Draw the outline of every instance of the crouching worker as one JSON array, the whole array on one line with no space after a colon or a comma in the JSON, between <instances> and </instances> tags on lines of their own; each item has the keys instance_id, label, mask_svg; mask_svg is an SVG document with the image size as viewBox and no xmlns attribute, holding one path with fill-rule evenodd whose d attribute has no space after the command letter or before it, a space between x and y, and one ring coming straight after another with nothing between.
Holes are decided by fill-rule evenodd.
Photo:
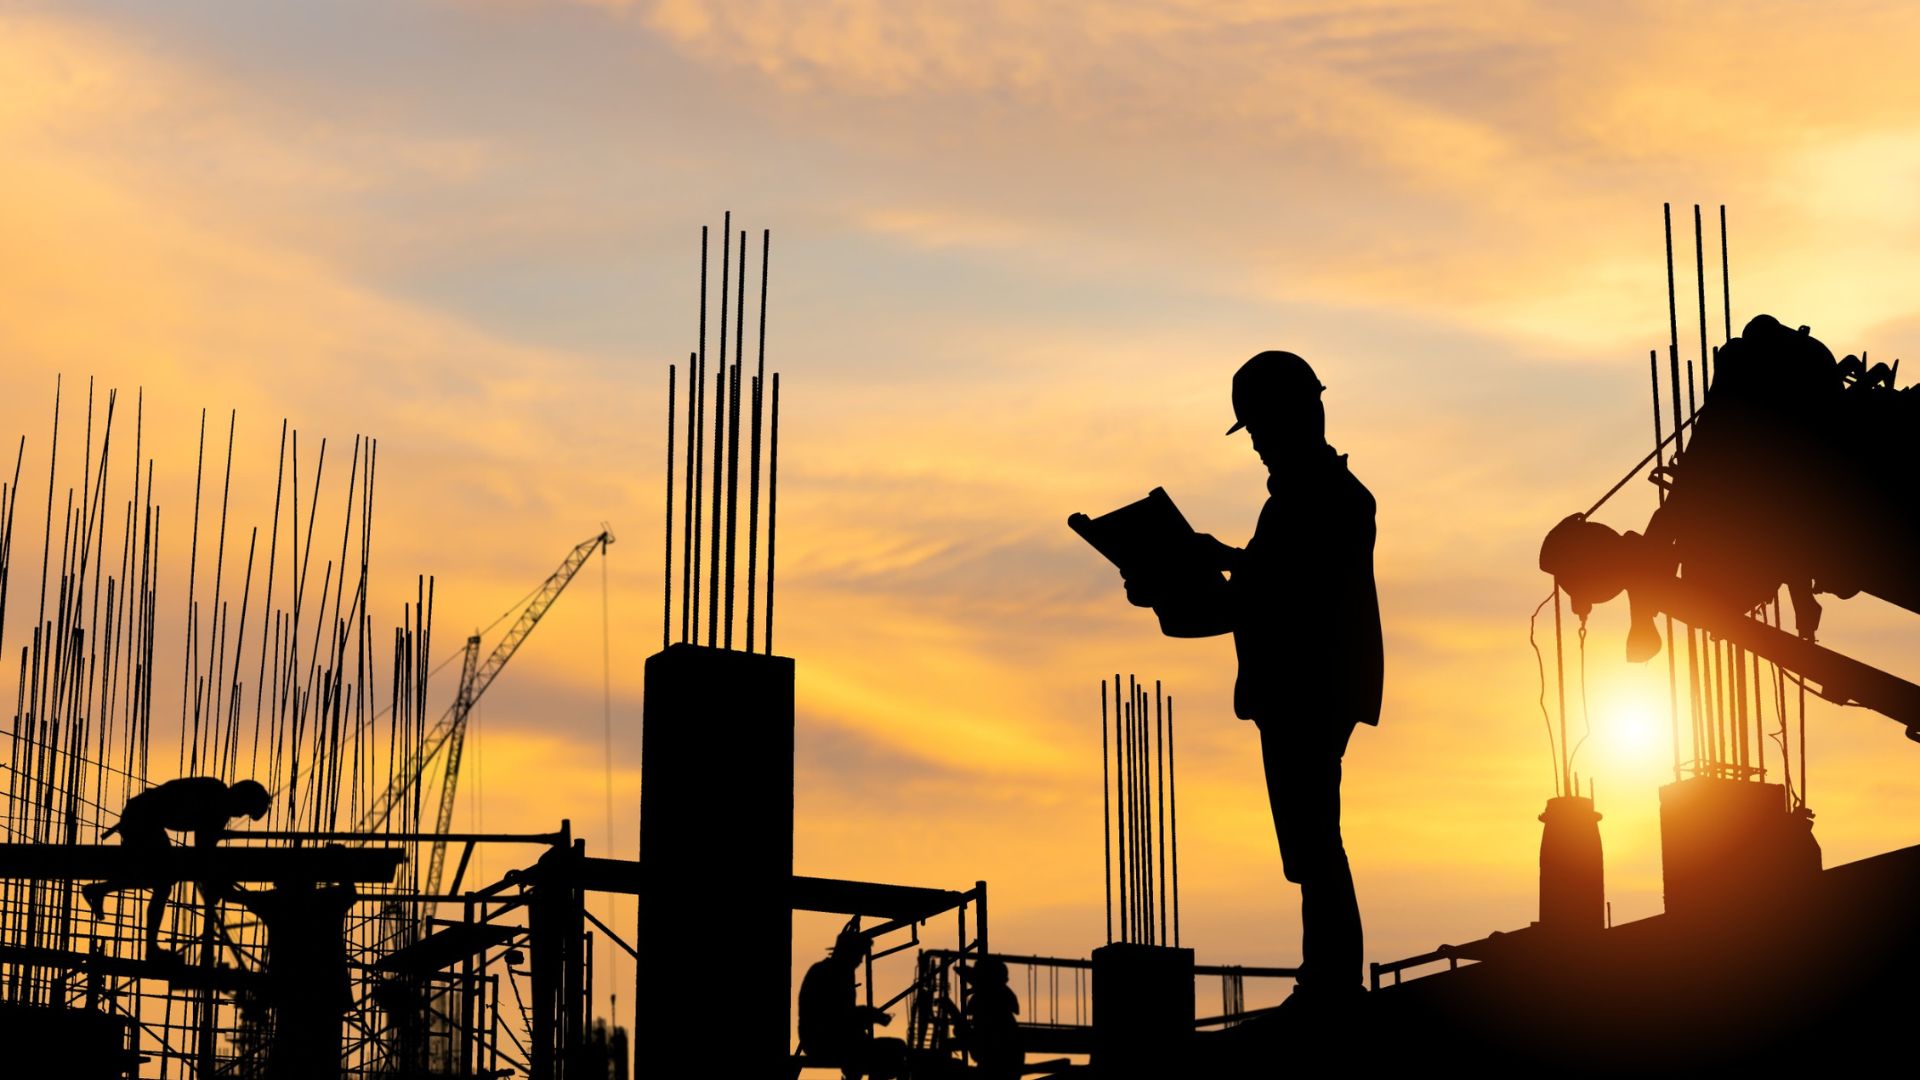
<instances>
[{"instance_id":1,"label":"crouching worker","mask_svg":"<svg viewBox=\"0 0 1920 1080\"><path fill-rule=\"evenodd\" d=\"M118 832L122 847L150 851L170 847L167 831L192 832L194 847L207 848L216 845L230 820L243 816L258 821L266 815L270 797L264 786L250 779L231 784L212 777L179 778L147 789L128 800L117 823L102 834L102 840ZM175 880L119 878L86 885L82 891L96 921L104 917L104 898L112 892L143 887L152 888L147 910L146 943L149 961L178 961L178 954L158 947L159 931Z\"/></svg>"}]
</instances>

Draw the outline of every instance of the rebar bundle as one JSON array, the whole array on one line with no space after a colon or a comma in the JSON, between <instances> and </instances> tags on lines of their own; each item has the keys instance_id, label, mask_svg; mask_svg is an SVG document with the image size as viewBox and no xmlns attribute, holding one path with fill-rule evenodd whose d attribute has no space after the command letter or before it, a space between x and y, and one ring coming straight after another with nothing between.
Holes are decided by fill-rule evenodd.
<instances>
[{"instance_id":1,"label":"rebar bundle","mask_svg":"<svg viewBox=\"0 0 1920 1080\"><path fill-rule=\"evenodd\" d=\"M738 626L745 651L773 651L780 373L766 373L767 290L771 232L762 230L757 367L751 374L745 368L748 232L740 231L736 277L730 212L723 217L718 330L718 368L711 377L712 405L708 405L707 345L710 242L707 228L702 227L697 347L688 357L680 553L680 628L677 642L733 649ZM662 648L673 643L673 522L675 518L674 456L677 368L669 364L663 615ZM759 559L763 434L765 438L766 558ZM744 559L741 551L742 424L745 435L746 490ZM735 613L740 580L745 579L744 626ZM732 360L729 355L728 302L733 302ZM701 632L703 586L706 600L704 640ZM712 424L711 448L707 446L707 425ZM704 587L701 576L703 557L707 575Z\"/></svg>"},{"instance_id":2,"label":"rebar bundle","mask_svg":"<svg viewBox=\"0 0 1920 1080\"><path fill-rule=\"evenodd\" d=\"M1108 942L1180 945L1177 793L1173 702L1156 679L1151 692L1133 676L1128 676L1124 689L1117 673L1111 683L1101 682L1101 710L1103 777L1103 830Z\"/></svg>"}]
</instances>

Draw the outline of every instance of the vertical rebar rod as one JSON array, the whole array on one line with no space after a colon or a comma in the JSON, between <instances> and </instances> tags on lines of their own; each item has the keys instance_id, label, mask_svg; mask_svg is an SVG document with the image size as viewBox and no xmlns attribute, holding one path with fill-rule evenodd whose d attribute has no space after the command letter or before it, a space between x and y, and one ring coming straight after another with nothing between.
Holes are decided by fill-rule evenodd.
<instances>
[{"instance_id":1,"label":"vertical rebar rod","mask_svg":"<svg viewBox=\"0 0 1920 1080\"><path fill-rule=\"evenodd\" d=\"M1713 640L1706 630L1694 630L1699 638L1699 713L1701 758L1708 763L1715 763L1715 743L1713 739L1713 660ZM1719 770L1715 764L1715 774Z\"/></svg>"},{"instance_id":2,"label":"vertical rebar rod","mask_svg":"<svg viewBox=\"0 0 1920 1080\"><path fill-rule=\"evenodd\" d=\"M191 774L186 771L191 765L197 772L197 759L189 764L186 757L188 711L188 691L192 674L198 667L197 637L194 618L198 606L196 588L197 566L197 545L201 489L204 459L205 413L202 409L196 466L196 475L187 595L187 623L185 637L189 660L183 664L181 705L182 735L178 762L182 777ZM198 735L198 713L196 709L192 717L193 740L197 749Z\"/></svg>"},{"instance_id":3,"label":"vertical rebar rod","mask_svg":"<svg viewBox=\"0 0 1920 1080\"><path fill-rule=\"evenodd\" d=\"M1759 657L1755 656L1751 664L1752 672L1753 692L1752 699L1755 719L1753 723L1756 749L1756 763L1760 781L1764 783L1766 775L1765 732L1765 703L1762 695L1761 672L1761 663Z\"/></svg>"},{"instance_id":4,"label":"vertical rebar rod","mask_svg":"<svg viewBox=\"0 0 1920 1080\"><path fill-rule=\"evenodd\" d=\"M663 543L663 627L662 650L666 649L671 642L671 626L672 592L671 583L674 493L674 450L676 398L676 367L669 364L669 396L667 406L665 505L665 525Z\"/></svg>"},{"instance_id":5,"label":"vertical rebar rod","mask_svg":"<svg viewBox=\"0 0 1920 1080\"><path fill-rule=\"evenodd\" d=\"M1117 794L1123 823L1120 847L1122 862L1123 898L1123 940L1132 941L1138 925L1138 883L1135 877L1136 863L1135 852L1137 824L1134 808L1134 790L1132 741L1133 737L1133 711L1130 690L1125 704L1119 702L1119 689L1116 685L1116 704L1119 721Z\"/></svg>"},{"instance_id":6,"label":"vertical rebar rod","mask_svg":"<svg viewBox=\"0 0 1920 1080\"><path fill-rule=\"evenodd\" d=\"M1664 617L1664 637L1669 679L1670 717L1670 730L1672 749L1672 765L1675 781L1679 781L1681 768L1676 661L1673 632L1673 621L1670 614ZM1656 470L1664 468L1663 438L1657 350L1650 350L1649 355L1652 414L1655 440L1654 465ZM1666 500L1665 486L1656 485L1657 501L1662 506Z\"/></svg>"},{"instance_id":7,"label":"vertical rebar rod","mask_svg":"<svg viewBox=\"0 0 1920 1080\"><path fill-rule=\"evenodd\" d=\"M1736 645L1729 644L1729 673L1731 677L1731 687L1729 696L1732 706L1734 728L1737 737L1738 763L1744 769L1751 764L1749 740L1750 729L1745 674L1745 652Z\"/></svg>"},{"instance_id":8,"label":"vertical rebar rod","mask_svg":"<svg viewBox=\"0 0 1920 1080\"><path fill-rule=\"evenodd\" d=\"M1667 293L1669 304L1670 346L1669 350L1673 401L1673 424L1675 432L1675 453L1676 457L1682 452L1684 441L1682 419L1680 411L1680 382L1679 357L1677 343L1677 303L1675 286L1670 204L1663 203L1663 210L1667 279Z\"/></svg>"},{"instance_id":9,"label":"vertical rebar rod","mask_svg":"<svg viewBox=\"0 0 1920 1080\"><path fill-rule=\"evenodd\" d=\"M1146 704L1146 685L1143 681L1137 693L1134 730L1139 752L1140 778L1140 896L1146 908L1146 918L1140 922L1140 934L1147 944L1154 944L1154 743L1154 716Z\"/></svg>"},{"instance_id":10,"label":"vertical rebar rod","mask_svg":"<svg viewBox=\"0 0 1920 1080\"><path fill-rule=\"evenodd\" d=\"M273 621L273 592L277 567L277 545L286 468L286 456L289 421L283 417L279 454L277 461L274 511L270 533L269 558L266 573L266 594L263 603L263 614L261 634L260 663L256 677L256 704L253 745L250 756L252 766L250 773L258 771L260 731L265 704L268 694L266 672L268 653L268 634Z\"/></svg>"},{"instance_id":11,"label":"vertical rebar rod","mask_svg":"<svg viewBox=\"0 0 1920 1080\"><path fill-rule=\"evenodd\" d=\"M736 564L738 541L739 452L741 393L744 370L744 310L746 290L746 234L744 230L740 234L738 286L736 291L735 356L730 383L728 473L724 645L732 648L733 627L736 590Z\"/></svg>"},{"instance_id":12,"label":"vertical rebar rod","mask_svg":"<svg viewBox=\"0 0 1920 1080\"><path fill-rule=\"evenodd\" d=\"M1750 770L1752 759L1750 740L1751 729L1750 704L1747 699L1746 684L1746 653L1736 643L1728 642L1729 711L1736 739L1738 761L1744 779Z\"/></svg>"},{"instance_id":13,"label":"vertical rebar rod","mask_svg":"<svg viewBox=\"0 0 1920 1080\"><path fill-rule=\"evenodd\" d=\"M1658 375L1657 350L1649 350L1652 411L1655 438L1654 455L1654 466L1656 471L1665 468L1664 440L1661 411L1662 413ZM1657 499L1660 504L1664 504L1666 497L1665 486L1656 485Z\"/></svg>"},{"instance_id":14,"label":"vertical rebar rod","mask_svg":"<svg viewBox=\"0 0 1920 1080\"><path fill-rule=\"evenodd\" d=\"M730 370L728 396L727 507L726 524L722 647L732 649L735 588L735 561L737 533L740 389L741 366L737 361Z\"/></svg>"},{"instance_id":15,"label":"vertical rebar rod","mask_svg":"<svg viewBox=\"0 0 1920 1080\"><path fill-rule=\"evenodd\" d=\"M1118 893L1117 909L1120 919L1120 940L1127 941L1130 926L1129 911L1130 895L1127 876L1129 861L1127 857L1128 827L1125 793L1125 710L1122 704L1120 675L1116 671L1113 681L1113 779L1115 835L1114 850L1117 864L1114 875ZM1105 697L1103 689L1103 717L1105 712Z\"/></svg>"},{"instance_id":16,"label":"vertical rebar rod","mask_svg":"<svg viewBox=\"0 0 1920 1080\"><path fill-rule=\"evenodd\" d=\"M700 387L697 354L689 353L689 372L688 417L685 425L686 451L683 483L681 620L680 642L690 642L692 610L691 592L696 578L693 568L693 557L696 546L694 523L697 511L697 499L694 493L695 474L697 470L696 448L697 444L696 425L698 392Z\"/></svg>"},{"instance_id":17,"label":"vertical rebar rod","mask_svg":"<svg viewBox=\"0 0 1920 1080\"><path fill-rule=\"evenodd\" d=\"M1146 829L1148 817L1145 811L1146 796L1141 774L1142 764L1141 741L1146 718L1140 704L1139 690L1134 676L1129 675L1131 720L1130 757L1135 823L1134 863L1137 907L1136 920L1136 937L1144 943L1150 938L1151 910L1148 903L1149 890L1147 850L1149 842Z\"/></svg>"},{"instance_id":18,"label":"vertical rebar rod","mask_svg":"<svg viewBox=\"0 0 1920 1080\"><path fill-rule=\"evenodd\" d=\"M1809 805L1808 785L1806 739L1806 711L1807 689L1804 676L1798 681L1799 689L1798 718L1798 753L1800 769L1800 797L1802 806Z\"/></svg>"},{"instance_id":19,"label":"vertical rebar rod","mask_svg":"<svg viewBox=\"0 0 1920 1080\"><path fill-rule=\"evenodd\" d=\"M1114 879L1119 897L1119 940L1126 943L1133 926L1133 889L1127 877L1134 863L1127 856L1127 841L1131 835L1127 813L1127 709L1119 698L1119 673L1114 673Z\"/></svg>"},{"instance_id":20,"label":"vertical rebar rod","mask_svg":"<svg viewBox=\"0 0 1920 1080\"><path fill-rule=\"evenodd\" d=\"M768 534L766 579L765 652L773 655L773 638L777 504L777 495L780 374L776 371L772 377L772 390L769 414L768 512L767 517Z\"/></svg>"},{"instance_id":21,"label":"vertical rebar rod","mask_svg":"<svg viewBox=\"0 0 1920 1080\"><path fill-rule=\"evenodd\" d=\"M1155 802L1159 837L1158 852L1159 868L1158 872L1160 899L1160 944L1166 944L1168 911L1166 891L1167 887L1166 859L1167 853L1165 796L1166 792L1164 702L1161 680L1155 680L1155 723L1157 794Z\"/></svg>"},{"instance_id":22,"label":"vertical rebar rod","mask_svg":"<svg viewBox=\"0 0 1920 1080\"><path fill-rule=\"evenodd\" d=\"M1112 844L1111 805L1109 793L1110 783L1108 765L1108 717L1106 683L1102 680L1100 688L1102 787L1103 865L1103 888L1106 922L1106 943L1113 943L1112 922ZM0 589L4 588L4 563L0 561ZM4 593L0 591L0 604L4 604Z\"/></svg>"},{"instance_id":23,"label":"vertical rebar rod","mask_svg":"<svg viewBox=\"0 0 1920 1080\"><path fill-rule=\"evenodd\" d=\"M708 593L708 646L719 645L718 623L720 611L722 512L727 401L727 369L723 348L720 369L715 373L714 390L716 398L713 417L714 426L712 452L712 493L709 522L710 542Z\"/></svg>"},{"instance_id":24,"label":"vertical rebar rod","mask_svg":"<svg viewBox=\"0 0 1920 1080\"><path fill-rule=\"evenodd\" d=\"M1711 725L1714 717L1706 702L1710 684L1704 677L1704 657L1708 644L1705 632L1688 625L1688 652L1689 680L1693 714L1695 773L1699 775L1699 763L1705 759L1712 744ZM1689 418L1697 417L1696 384L1693 362L1689 359L1686 363L1686 413ZM1679 401L1676 396L1676 416ZM1680 441L1676 436L1676 448Z\"/></svg>"},{"instance_id":25,"label":"vertical rebar rod","mask_svg":"<svg viewBox=\"0 0 1920 1080\"><path fill-rule=\"evenodd\" d=\"M716 398L713 416L715 428L711 466L712 496L709 525L711 536L709 557L708 604L709 611L708 646L716 646L718 642L720 559L722 488L725 477L723 455L727 405L726 378L729 362L728 341L732 254L731 213L723 212L722 249L722 277L718 308L719 335L718 346L719 369L716 378Z\"/></svg>"},{"instance_id":26,"label":"vertical rebar rod","mask_svg":"<svg viewBox=\"0 0 1920 1080\"><path fill-rule=\"evenodd\" d=\"M1686 376L1686 388L1687 414L1689 418L1697 416L1703 396L1697 400L1695 392L1696 388L1694 365L1690 358L1685 364Z\"/></svg>"},{"instance_id":27,"label":"vertical rebar rod","mask_svg":"<svg viewBox=\"0 0 1920 1080\"><path fill-rule=\"evenodd\" d=\"M1722 705L1722 643L1708 634L1708 642L1711 652L1711 666L1707 672L1709 691L1709 712L1713 722L1713 755L1716 766L1723 766L1726 761L1725 717Z\"/></svg>"},{"instance_id":28,"label":"vertical rebar rod","mask_svg":"<svg viewBox=\"0 0 1920 1080\"><path fill-rule=\"evenodd\" d=\"M1144 718L1140 703L1136 676L1129 674L1129 774L1131 790L1131 808L1134 819L1132 849L1134 876L1135 914L1135 940L1146 941L1151 916L1147 901L1148 882L1146 878L1146 816L1143 809L1144 797L1141 782L1141 763L1140 740Z\"/></svg>"},{"instance_id":29,"label":"vertical rebar rod","mask_svg":"<svg viewBox=\"0 0 1920 1080\"><path fill-rule=\"evenodd\" d=\"M1173 944L1177 949L1180 945L1180 905L1177 808L1177 768L1174 703L1173 697L1169 696L1166 700L1168 752L1168 798L1172 855L1172 894Z\"/></svg>"},{"instance_id":30,"label":"vertical rebar rod","mask_svg":"<svg viewBox=\"0 0 1920 1080\"><path fill-rule=\"evenodd\" d=\"M755 649L756 590L758 577L758 542L763 419L763 401L765 394L765 355L767 312L768 266L770 251L770 230L763 230L762 270L759 307L757 372L752 384L752 403L749 506L747 596L746 635L748 652Z\"/></svg>"},{"instance_id":31,"label":"vertical rebar rod","mask_svg":"<svg viewBox=\"0 0 1920 1080\"><path fill-rule=\"evenodd\" d=\"M1143 930L1149 945L1154 941L1154 914L1158 906L1154 901L1154 832L1158 832L1154 826L1154 749L1152 745L1154 729L1146 707L1146 686L1140 686L1139 728L1140 736L1140 816L1144 820L1140 829L1144 843L1140 849L1140 878L1146 887L1142 892L1146 898L1146 919Z\"/></svg>"},{"instance_id":32,"label":"vertical rebar rod","mask_svg":"<svg viewBox=\"0 0 1920 1080\"><path fill-rule=\"evenodd\" d=\"M1703 233L1701 207L1697 204L1693 207L1696 245L1696 268L1700 337L1700 356L1703 399L1711 395L1711 371L1708 361L1709 350L1705 291Z\"/></svg>"},{"instance_id":33,"label":"vertical rebar rod","mask_svg":"<svg viewBox=\"0 0 1920 1080\"><path fill-rule=\"evenodd\" d=\"M1731 330L1730 287L1726 207L1724 203L1719 208L1722 266L1723 300L1723 311L1725 338L1730 340L1733 336Z\"/></svg>"},{"instance_id":34,"label":"vertical rebar rod","mask_svg":"<svg viewBox=\"0 0 1920 1080\"><path fill-rule=\"evenodd\" d=\"M763 384L761 376L752 378L750 410L748 514L749 518L747 552L745 638L747 652L754 652L756 648L756 589L758 577L758 539L762 430Z\"/></svg>"},{"instance_id":35,"label":"vertical rebar rod","mask_svg":"<svg viewBox=\"0 0 1920 1080\"><path fill-rule=\"evenodd\" d=\"M1732 646L1723 639L1716 639L1715 672L1715 693L1722 734L1722 753L1724 761L1729 765L1728 775L1738 775L1734 767L1740 763L1737 745L1737 718L1734 693L1732 687Z\"/></svg>"},{"instance_id":36,"label":"vertical rebar rod","mask_svg":"<svg viewBox=\"0 0 1920 1080\"><path fill-rule=\"evenodd\" d=\"M237 410L230 410L229 440L226 455L216 548L213 608L220 637L224 637L224 604L222 597L224 574L224 555L231 482L231 469L237 422ZM208 723L209 745L205 755L212 765L214 738L222 734L216 730L219 718L223 713L221 706L222 696L219 685L224 659L221 641L211 634L209 638L210 653L208 668L210 678ZM215 774L220 776L220 767L214 763Z\"/></svg>"},{"instance_id":37,"label":"vertical rebar rod","mask_svg":"<svg viewBox=\"0 0 1920 1080\"><path fill-rule=\"evenodd\" d=\"M1794 787L1790 737L1787 725L1786 685L1780 666L1776 663L1770 663L1774 691L1773 702L1776 716L1779 721L1779 732L1783 785L1787 810L1793 810L1797 793ZM1781 626L1779 593L1778 588L1769 609L1769 624L1778 630Z\"/></svg>"},{"instance_id":38,"label":"vertical rebar rod","mask_svg":"<svg viewBox=\"0 0 1920 1080\"><path fill-rule=\"evenodd\" d=\"M691 580L691 642L698 644L701 579L701 549L705 539L702 520L705 476L705 420L707 315L710 241L707 227L702 227L700 301L700 321L696 370L690 384L689 460L693 463L690 474L691 504L688 509L690 529L690 554Z\"/></svg>"}]
</instances>

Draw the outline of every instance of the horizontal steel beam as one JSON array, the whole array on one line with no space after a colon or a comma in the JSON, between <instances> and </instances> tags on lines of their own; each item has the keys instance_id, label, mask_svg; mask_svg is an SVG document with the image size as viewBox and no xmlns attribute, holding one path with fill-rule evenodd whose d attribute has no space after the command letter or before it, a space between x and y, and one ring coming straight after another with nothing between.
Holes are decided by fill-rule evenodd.
<instances>
[{"instance_id":1,"label":"horizontal steel beam","mask_svg":"<svg viewBox=\"0 0 1920 1080\"><path fill-rule=\"evenodd\" d=\"M0 844L0 880L114 880L268 882L284 881L390 883L406 857L402 848L288 847L207 847L130 848L114 845Z\"/></svg>"}]
</instances>

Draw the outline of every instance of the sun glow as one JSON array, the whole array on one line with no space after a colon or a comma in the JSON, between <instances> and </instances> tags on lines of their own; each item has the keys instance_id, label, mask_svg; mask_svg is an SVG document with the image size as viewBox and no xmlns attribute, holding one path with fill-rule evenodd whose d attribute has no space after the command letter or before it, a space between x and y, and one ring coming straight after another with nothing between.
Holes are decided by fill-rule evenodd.
<instances>
[{"instance_id":1,"label":"sun glow","mask_svg":"<svg viewBox=\"0 0 1920 1080\"><path fill-rule=\"evenodd\" d=\"M1615 767L1637 771L1665 766L1666 741L1663 737L1662 710L1656 709L1651 702L1629 697L1616 702L1598 716L1594 738L1605 761Z\"/></svg>"}]
</instances>

